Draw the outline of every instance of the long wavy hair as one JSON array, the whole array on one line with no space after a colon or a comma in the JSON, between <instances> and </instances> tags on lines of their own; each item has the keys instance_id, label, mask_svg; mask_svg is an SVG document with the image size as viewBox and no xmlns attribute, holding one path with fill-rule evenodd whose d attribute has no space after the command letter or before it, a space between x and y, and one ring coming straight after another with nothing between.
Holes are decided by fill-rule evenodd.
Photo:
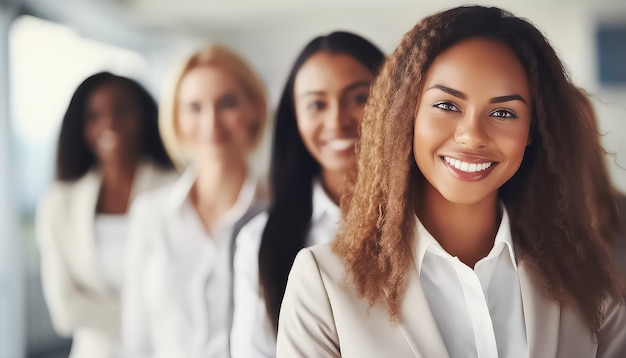
<instances>
[{"instance_id":1,"label":"long wavy hair","mask_svg":"<svg viewBox=\"0 0 626 358\"><path fill-rule=\"evenodd\" d=\"M595 173L600 180L588 180L588 172L594 161L604 154L594 131L589 131L589 122L583 113L568 75L554 50L540 31L527 21L496 7L467 6L450 9L425 18L404 36L400 44L385 64L373 86L362 124L360 141L357 146L357 175L349 184L351 188L342 201L343 221L333 248L342 258L359 295L368 300L371 306L381 299L387 304L391 322L397 322L399 305L406 287L405 278L412 265L416 223L415 219L421 174L415 163L413 154L414 116L426 73L435 58L445 50L466 39L480 37L494 40L508 45L514 52L526 71L533 104L530 135L532 139L518 172L499 189L499 197L511 215L511 233L522 258L534 273L550 298L561 303L570 303L579 310L590 328L597 333L602 317L602 304L608 295L620 299L622 290L609 255L607 234L592 224L591 217L599 217L611 204L605 201L589 201L603 181L608 181L606 172Z\"/></svg>"},{"instance_id":2,"label":"long wavy hair","mask_svg":"<svg viewBox=\"0 0 626 358\"><path fill-rule=\"evenodd\" d=\"M592 206L594 202L602 203L598 209L597 216L591 217L592 223L597 230L602 232L603 237L609 240L609 244L613 246L617 234L623 234L619 219L619 213L614 199L620 194L614 186L610 179L608 168L606 162L606 156L609 155L600 145L600 139L602 135L599 131L596 114L588 92L581 88L573 88L575 96L577 97L576 103L579 107L579 111L584 115L588 122L588 131L592 133L599 147L599 151L592 151L584 154L591 156L587 161L590 166L586 171L588 183L590 187L590 194L587 199Z\"/></svg>"},{"instance_id":3,"label":"long wavy hair","mask_svg":"<svg viewBox=\"0 0 626 358\"><path fill-rule=\"evenodd\" d=\"M86 174L88 170L97 164L97 158L88 145L84 132L86 121L85 115L88 102L94 92L104 86L110 84L116 84L128 91L129 95L135 100L141 113L140 152L143 157L150 158L156 164L164 168L174 168L166 152L158 130L158 108L156 102L147 90L135 80L125 77L115 75L109 72L101 72L90 76L83 81L74 92L62 121L57 150L56 163L56 179L62 181L74 181Z\"/></svg>"},{"instance_id":4,"label":"long wavy hair","mask_svg":"<svg viewBox=\"0 0 626 358\"><path fill-rule=\"evenodd\" d=\"M304 246L309 229L312 212L312 192L313 180L320 172L320 166L307 150L298 131L294 101L294 84L296 75L304 63L312 56L320 52L349 55L376 75L385 58L384 54L373 44L360 36L346 32L334 32L327 35L317 37L307 44L297 58L291 70L277 109L270 173L270 186L275 199L269 210L269 218L264 230L259 255L259 275L268 315L277 330L280 305L285 291L288 275L296 255Z\"/></svg>"}]
</instances>

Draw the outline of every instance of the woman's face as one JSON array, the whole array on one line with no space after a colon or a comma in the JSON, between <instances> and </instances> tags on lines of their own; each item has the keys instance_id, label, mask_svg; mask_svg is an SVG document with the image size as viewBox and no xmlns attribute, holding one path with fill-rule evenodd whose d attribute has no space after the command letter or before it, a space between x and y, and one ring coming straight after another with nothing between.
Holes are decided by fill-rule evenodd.
<instances>
[{"instance_id":1,"label":"woman's face","mask_svg":"<svg viewBox=\"0 0 626 358\"><path fill-rule=\"evenodd\" d=\"M189 151L195 163L201 165L217 160L226 163L234 161L244 161L252 143L252 128L258 119L259 113L245 92L241 84L226 71L215 66L200 66L192 69L181 80L177 96L177 127L180 141Z\"/></svg>"},{"instance_id":2,"label":"woman's face","mask_svg":"<svg viewBox=\"0 0 626 358\"><path fill-rule=\"evenodd\" d=\"M359 126L363 116L363 110L369 94L370 84L374 76L365 66L348 55L319 52L308 59L302 66L295 77L294 90L294 97L298 128L302 139L307 149L313 157L321 166L323 171L334 172L343 172L354 164L354 146L358 136Z\"/></svg>"},{"instance_id":3,"label":"woman's face","mask_svg":"<svg viewBox=\"0 0 626 358\"><path fill-rule=\"evenodd\" d=\"M116 160L135 157L140 146L141 116L141 109L134 95L130 92L128 88L116 82L110 82L100 86L91 93L87 101L84 115L85 121L84 134L89 147L100 161Z\"/></svg>"},{"instance_id":4,"label":"woman's face","mask_svg":"<svg viewBox=\"0 0 626 358\"><path fill-rule=\"evenodd\" d=\"M529 140L529 131L531 120L531 99L525 70L511 49L502 43L485 39L476 38L463 41L440 54L428 69L418 103L414 124L414 158L428 183L426 190L435 190L448 201L460 204L472 204L497 197L497 190L514 175L520 166Z\"/></svg>"}]
</instances>

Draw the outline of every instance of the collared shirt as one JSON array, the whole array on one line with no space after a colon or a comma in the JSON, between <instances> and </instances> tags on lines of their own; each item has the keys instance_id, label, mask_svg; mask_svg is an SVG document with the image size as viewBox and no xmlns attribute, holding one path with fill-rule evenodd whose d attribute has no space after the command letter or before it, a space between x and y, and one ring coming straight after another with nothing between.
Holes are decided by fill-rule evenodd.
<instances>
[{"instance_id":1,"label":"collared shirt","mask_svg":"<svg viewBox=\"0 0 626 358\"><path fill-rule=\"evenodd\" d=\"M237 237L237 246L234 262L235 281L234 294L235 309L231 337L231 353L233 358L275 357L276 336L266 309L262 291L259 282L258 257L262 234L268 219L268 213L264 211L243 227ZM333 239L337 230L340 217L340 209L325 192L319 179L315 179L313 184L312 199L312 213L310 229L306 239L306 246L310 246L327 243Z\"/></svg>"},{"instance_id":2,"label":"collared shirt","mask_svg":"<svg viewBox=\"0 0 626 358\"><path fill-rule=\"evenodd\" d=\"M503 208L502 219L492 249L486 257L478 261L473 269L448 253L443 248L418 220L416 266L424 292L447 349L451 357L474 357L487 358L528 357L528 348L520 287L514 248L511 236L507 211Z\"/></svg>"},{"instance_id":3,"label":"collared shirt","mask_svg":"<svg viewBox=\"0 0 626 358\"><path fill-rule=\"evenodd\" d=\"M231 302L232 296L231 243L234 225L244 215L255 199L256 187L255 182L249 178L243 184L235 204L214 223L210 232L206 230L191 201L189 194L197 177L193 169L188 169L175 184L139 198L131 211L130 240L134 242L128 258L128 273L124 296L123 327L124 343L130 356L135 358L142 357L199 357L229 358L229 337L232 309Z\"/></svg>"}]
</instances>

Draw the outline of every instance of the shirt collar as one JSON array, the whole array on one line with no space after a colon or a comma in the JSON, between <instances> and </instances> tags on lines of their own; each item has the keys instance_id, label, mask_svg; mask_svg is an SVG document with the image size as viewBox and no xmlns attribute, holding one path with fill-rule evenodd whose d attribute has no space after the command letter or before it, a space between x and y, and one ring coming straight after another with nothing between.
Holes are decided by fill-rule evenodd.
<instances>
[{"instance_id":1,"label":"shirt collar","mask_svg":"<svg viewBox=\"0 0 626 358\"><path fill-rule=\"evenodd\" d=\"M333 202L324 189L319 177L317 177L313 180L312 201L312 222L316 222L320 220L325 214L331 219L338 222L340 219L341 214L339 206Z\"/></svg>"},{"instance_id":2,"label":"shirt collar","mask_svg":"<svg viewBox=\"0 0 626 358\"><path fill-rule=\"evenodd\" d=\"M180 210L187 199L192 188L194 183L198 176L196 169L192 166L188 166L179 178L174 184L169 198L170 204L170 208L175 211Z\"/></svg>"},{"instance_id":3,"label":"shirt collar","mask_svg":"<svg viewBox=\"0 0 626 358\"><path fill-rule=\"evenodd\" d=\"M417 253L415 262L418 273L420 273L424 257L427 252L449 259L453 258L428 231L423 225L420 220L416 216L417 227L416 231ZM502 218L494 241L494 245L485 259L493 258L500 254L505 248L509 258L515 269L517 271L514 247L511 235L508 213L504 205L501 205L502 211Z\"/></svg>"},{"instance_id":4,"label":"shirt collar","mask_svg":"<svg viewBox=\"0 0 626 358\"><path fill-rule=\"evenodd\" d=\"M257 182L248 174L241 188L236 201L232 208L227 211L219 221L224 222L236 221L245 213L255 200L257 195ZM173 211L180 211L184 209L185 204L189 199L190 192L198 176L197 170L193 166L189 166L183 173L175 184L170 194L170 206Z\"/></svg>"}]
</instances>

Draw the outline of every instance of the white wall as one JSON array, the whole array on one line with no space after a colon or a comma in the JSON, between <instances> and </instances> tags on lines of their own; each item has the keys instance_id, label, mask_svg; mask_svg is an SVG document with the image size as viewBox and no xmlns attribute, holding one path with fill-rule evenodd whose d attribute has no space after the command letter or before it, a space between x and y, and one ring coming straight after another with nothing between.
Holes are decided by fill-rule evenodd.
<instances>
[{"instance_id":1,"label":"white wall","mask_svg":"<svg viewBox=\"0 0 626 358\"><path fill-rule=\"evenodd\" d=\"M0 171L3 175L0 175L0 357L10 357L19 358L24 356L25 349L24 304L24 278L22 260L22 243L18 234L17 216L14 192L15 185L14 176L4 175L5 173L11 173L15 167L12 156L9 120L8 81L2 80L0 84ZM9 79L8 54L8 32L10 24L17 12L16 8L0 4L0 79Z\"/></svg>"}]
</instances>

